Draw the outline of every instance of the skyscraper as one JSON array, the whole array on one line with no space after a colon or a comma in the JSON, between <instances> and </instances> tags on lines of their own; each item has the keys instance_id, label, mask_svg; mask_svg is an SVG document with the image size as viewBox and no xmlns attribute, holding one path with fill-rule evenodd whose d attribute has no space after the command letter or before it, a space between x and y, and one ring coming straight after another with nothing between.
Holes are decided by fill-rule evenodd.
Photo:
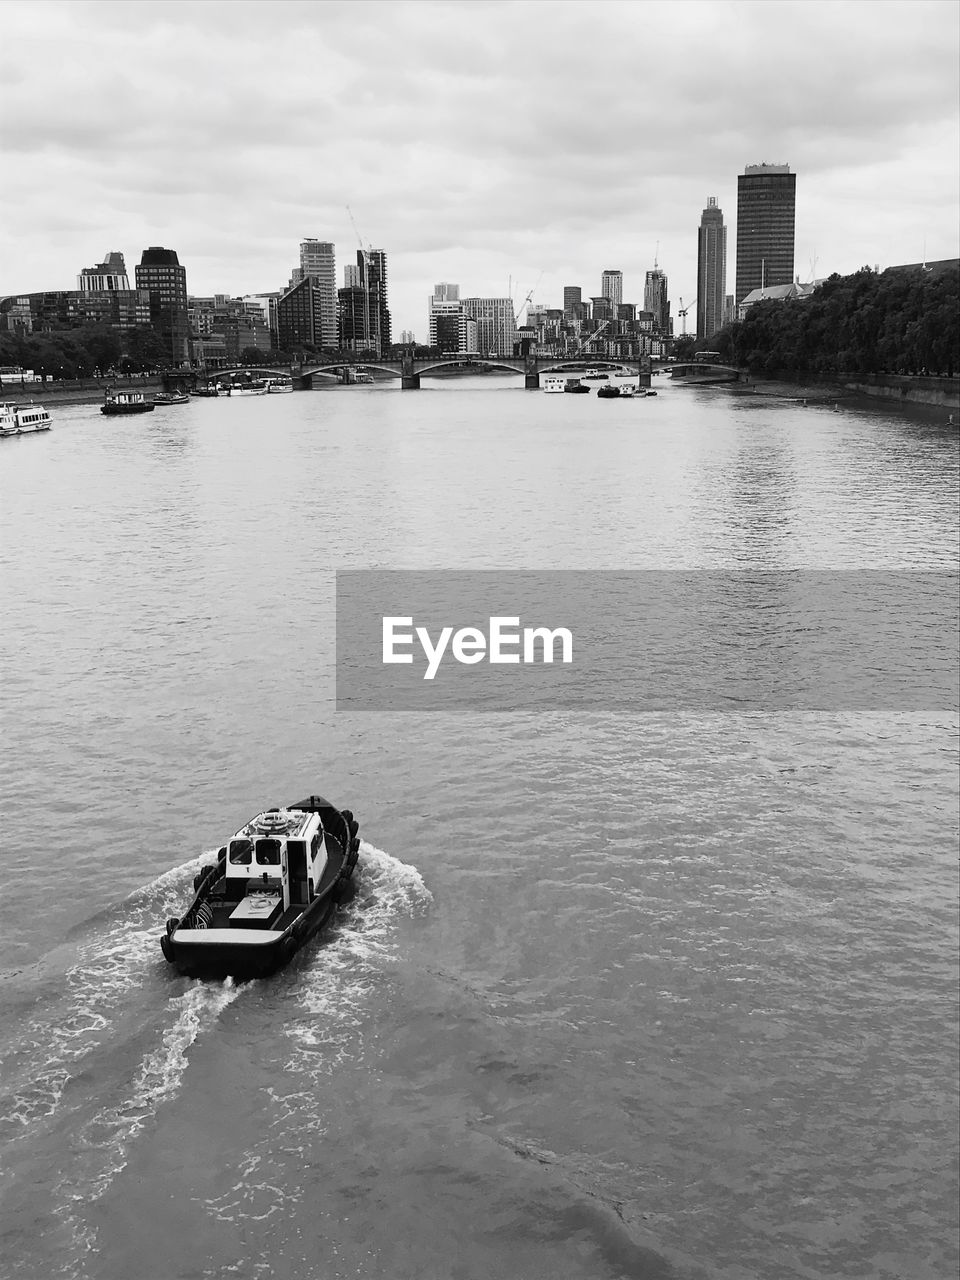
<instances>
[{"instance_id":1,"label":"skyscraper","mask_svg":"<svg viewBox=\"0 0 960 1280\"><path fill-rule=\"evenodd\" d=\"M189 359L188 303L185 268L179 264L177 252L153 245L143 251L140 264L135 267L136 289L149 292L151 321L175 367Z\"/></svg>"},{"instance_id":2,"label":"skyscraper","mask_svg":"<svg viewBox=\"0 0 960 1280\"><path fill-rule=\"evenodd\" d=\"M375 332L377 349L380 355L386 355L392 343L392 320L388 305L388 295L387 260L385 252L381 249L370 249L365 255L365 284L370 301L371 319L371 327ZM358 252L358 263L361 256Z\"/></svg>"},{"instance_id":3,"label":"skyscraper","mask_svg":"<svg viewBox=\"0 0 960 1280\"><path fill-rule=\"evenodd\" d=\"M762 164L745 167L744 174L738 176L736 298L737 305L750 291L775 285L792 284L794 276L794 252L796 177L785 164Z\"/></svg>"},{"instance_id":4,"label":"skyscraper","mask_svg":"<svg viewBox=\"0 0 960 1280\"><path fill-rule=\"evenodd\" d=\"M698 236L698 269L696 331L698 337L708 339L723 326L726 280L727 235L722 213L715 197L709 197L707 207L703 210Z\"/></svg>"},{"instance_id":5,"label":"skyscraper","mask_svg":"<svg viewBox=\"0 0 960 1280\"><path fill-rule=\"evenodd\" d=\"M319 331L316 335L315 345L336 349L338 341L337 293L334 244L313 239L307 239L300 243L300 265L292 273L289 289L300 284L309 277L312 281L311 311L316 311L319 318Z\"/></svg>"},{"instance_id":6,"label":"skyscraper","mask_svg":"<svg viewBox=\"0 0 960 1280\"><path fill-rule=\"evenodd\" d=\"M670 314L670 304L667 291L668 287L667 277L659 267L646 271L644 293L644 310L654 315L654 332L668 337L671 331Z\"/></svg>"},{"instance_id":7,"label":"skyscraper","mask_svg":"<svg viewBox=\"0 0 960 1280\"><path fill-rule=\"evenodd\" d=\"M576 308L582 303L582 291L580 286L565 286L563 290L563 305L564 315L567 320L571 320L576 316L577 312Z\"/></svg>"},{"instance_id":8,"label":"skyscraper","mask_svg":"<svg viewBox=\"0 0 960 1280\"><path fill-rule=\"evenodd\" d=\"M613 269L602 272L601 295L614 304L614 310L622 301L622 274L620 270Z\"/></svg>"},{"instance_id":9,"label":"skyscraper","mask_svg":"<svg viewBox=\"0 0 960 1280\"><path fill-rule=\"evenodd\" d=\"M356 265L346 265L344 269L344 286L338 293L339 346L356 352L371 351L380 356L386 354L391 342L391 319L386 296L386 256L383 250L359 249Z\"/></svg>"}]
</instances>

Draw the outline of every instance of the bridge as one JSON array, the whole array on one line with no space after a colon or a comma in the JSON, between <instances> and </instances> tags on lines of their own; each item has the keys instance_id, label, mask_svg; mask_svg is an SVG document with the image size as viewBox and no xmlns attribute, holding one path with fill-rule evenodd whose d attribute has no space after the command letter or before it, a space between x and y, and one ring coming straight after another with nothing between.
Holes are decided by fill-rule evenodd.
<instances>
[{"instance_id":1,"label":"bridge","mask_svg":"<svg viewBox=\"0 0 960 1280\"><path fill-rule=\"evenodd\" d=\"M245 376L275 376L291 378L300 389L309 389L315 377L348 382L352 373L359 369L369 371L378 370L391 376L401 378L402 389L419 389L421 377L441 370L471 368L497 370L525 375L525 388L538 389L540 373L572 371L623 369L632 374L633 368L625 362L607 357L573 356L566 357L508 356L463 354L435 357L416 357L406 354L399 358L345 360L341 357L291 367L246 366L212 371L207 374L194 373L193 378L198 381L233 381ZM642 357L639 373L641 382L649 386L650 357Z\"/></svg>"},{"instance_id":2,"label":"bridge","mask_svg":"<svg viewBox=\"0 0 960 1280\"><path fill-rule=\"evenodd\" d=\"M671 378L684 381L689 385L696 385L745 381L749 381L749 371L746 369L702 361L694 361L674 364L670 366Z\"/></svg>"}]
</instances>

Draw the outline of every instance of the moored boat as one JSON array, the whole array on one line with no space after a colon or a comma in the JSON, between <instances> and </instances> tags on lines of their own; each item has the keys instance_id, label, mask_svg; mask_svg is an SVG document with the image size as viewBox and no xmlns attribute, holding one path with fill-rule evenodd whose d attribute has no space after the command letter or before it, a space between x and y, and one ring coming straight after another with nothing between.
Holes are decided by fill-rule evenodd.
<instances>
[{"instance_id":1,"label":"moored boat","mask_svg":"<svg viewBox=\"0 0 960 1280\"><path fill-rule=\"evenodd\" d=\"M547 393L560 393L564 392L567 379L561 375L546 375L543 380L542 386L542 390Z\"/></svg>"},{"instance_id":2,"label":"moored boat","mask_svg":"<svg viewBox=\"0 0 960 1280\"><path fill-rule=\"evenodd\" d=\"M338 810L321 796L311 796L288 807L267 809L242 827L218 853L217 861L201 867L194 880L194 897L183 916L168 919L160 944L164 957L181 972L192 977L231 977L243 979L267 976L286 964L356 893L354 876L359 854L359 828L350 810Z\"/></svg>"},{"instance_id":3,"label":"moored boat","mask_svg":"<svg viewBox=\"0 0 960 1280\"><path fill-rule=\"evenodd\" d=\"M266 382L261 380L252 380L248 382L233 382L230 387L229 394L233 396L239 396L262 395L266 394L268 389Z\"/></svg>"},{"instance_id":4,"label":"moored boat","mask_svg":"<svg viewBox=\"0 0 960 1280\"><path fill-rule=\"evenodd\" d=\"M204 398L210 398L219 396L220 392L216 386L206 385L197 387L190 393L194 396Z\"/></svg>"},{"instance_id":5,"label":"moored boat","mask_svg":"<svg viewBox=\"0 0 960 1280\"><path fill-rule=\"evenodd\" d=\"M567 393L578 394L589 394L591 390L590 387L583 385L579 378L574 377L566 379L563 390Z\"/></svg>"},{"instance_id":6,"label":"moored boat","mask_svg":"<svg viewBox=\"0 0 960 1280\"><path fill-rule=\"evenodd\" d=\"M184 392L161 392L154 396L154 405L164 406L169 405L184 404L189 402L189 395Z\"/></svg>"},{"instance_id":7,"label":"moored boat","mask_svg":"<svg viewBox=\"0 0 960 1280\"><path fill-rule=\"evenodd\" d=\"M5 404L0 405L0 436L8 436L26 434L50 430L52 423L51 416L44 406L32 403L22 404Z\"/></svg>"},{"instance_id":8,"label":"moored boat","mask_svg":"<svg viewBox=\"0 0 960 1280\"><path fill-rule=\"evenodd\" d=\"M152 401L146 401L144 394L139 392L125 391L107 391L105 401L101 408L101 413L109 415L119 415L138 414L153 411L155 406Z\"/></svg>"},{"instance_id":9,"label":"moored boat","mask_svg":"<svg viewBox=\"0 0 960 1280\"><path fill-rule=\"evenodd\" d=\"M619 398L621 394L621 388L615 385L611 384L599 387L597 391L598 398Z\"/></svg>"},{"instance_id":10,"label":"moored boat","mask_svg":"<svg viewBox=\"0 0 960 1280\"><path fill-rule=\"evenodd\" d=\"M277 394L292 393L293 389L292 379L273 378L267 380L267 388L268 394Z\"/></svg>"}]
</instances>

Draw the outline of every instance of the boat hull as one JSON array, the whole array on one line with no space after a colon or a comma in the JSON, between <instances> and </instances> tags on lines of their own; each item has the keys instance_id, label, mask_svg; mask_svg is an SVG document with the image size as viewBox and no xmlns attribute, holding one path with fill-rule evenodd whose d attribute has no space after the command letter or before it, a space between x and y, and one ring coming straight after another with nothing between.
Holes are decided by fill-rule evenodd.
<instances>
[{"instance_id":1,"label":"boat hull","mask_svg":"<svg viewBox=\"0 0 960 1280\"><path fill-rule=\"evenodd\" d=\"M331 893L324 899L317 899L298 920L296 929L292 926L278 935L259 940L247 939L215 938L193 941L183 935L195 931L179 930L161 940L161 946L167 959L185 976L197 979L222 980L228 977L241 981L269 977L281 969L330 922L339 905ZM196 932L211 934L227 934L242 931L218 930L201 930Z\"/></svg>"}]
</instances>

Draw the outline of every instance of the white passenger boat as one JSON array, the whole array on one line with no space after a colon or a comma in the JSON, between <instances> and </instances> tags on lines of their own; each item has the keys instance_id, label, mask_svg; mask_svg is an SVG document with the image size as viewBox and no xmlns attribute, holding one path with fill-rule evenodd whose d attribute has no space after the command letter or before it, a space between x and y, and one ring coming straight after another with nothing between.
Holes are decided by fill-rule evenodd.
<instances>
[{"instance_id":1,"label":"white passenger boat","mask_svg":"<svg viewBox=\"0 0 960 1280\"><path fill-rule=\"evenodd\" d=\"M267 393L268 388L266 382L261 380L254 380L247 382L235 382L231 384L229 392L230 396L242 396L263 395Z\"/></svg>"},{"instance_id":2,"label":"white passenger boat","mask_svg":"<svg viewBox=\"0 0 960 1280\"><path fill-rule=\"evenodd\" d=\"M293 385L291 379L274 378L267 380L267 390L269 394L284 394L293 392Z\"/></svg>"},{"instance_id":3,"label":"white passenger boat","mask_svg":"<svg viewBox=\"0 0 960 1280\"><path fill-rule=\"evenodd\" d=\"M359 855L358 825L349 809L339 810L320 796L311 796L288 807L268 809L247 823L219 850L217 861L201 868L194 879L194 897L182 916L169 918L159 944L165 958L180 971L192 977L263 978L286 964L357 891L353 878Z\"/></svg>"},{"instance_id":4,"label":"white passenger boat","mask_svg":"<svg viewBox=\"0 0 960 1280\"><path fill-rule=\"evenodd\" d=\"M542 391L549 393L564 393L567 378L562 375L546 375L543 380L542 385Z\"/></svg>"},{"instance_id":5,"label":"white passenger boat","mask_svg":"<svg viewBox=\"0 0 960 1280\"><path fill-rule=\"evenodd\" d=\"M52 419L45 407L33 403L21 404L3 403L0 407L0 436L10 436L45 431L51 429Z\"/></svg>"}]
</instances>

